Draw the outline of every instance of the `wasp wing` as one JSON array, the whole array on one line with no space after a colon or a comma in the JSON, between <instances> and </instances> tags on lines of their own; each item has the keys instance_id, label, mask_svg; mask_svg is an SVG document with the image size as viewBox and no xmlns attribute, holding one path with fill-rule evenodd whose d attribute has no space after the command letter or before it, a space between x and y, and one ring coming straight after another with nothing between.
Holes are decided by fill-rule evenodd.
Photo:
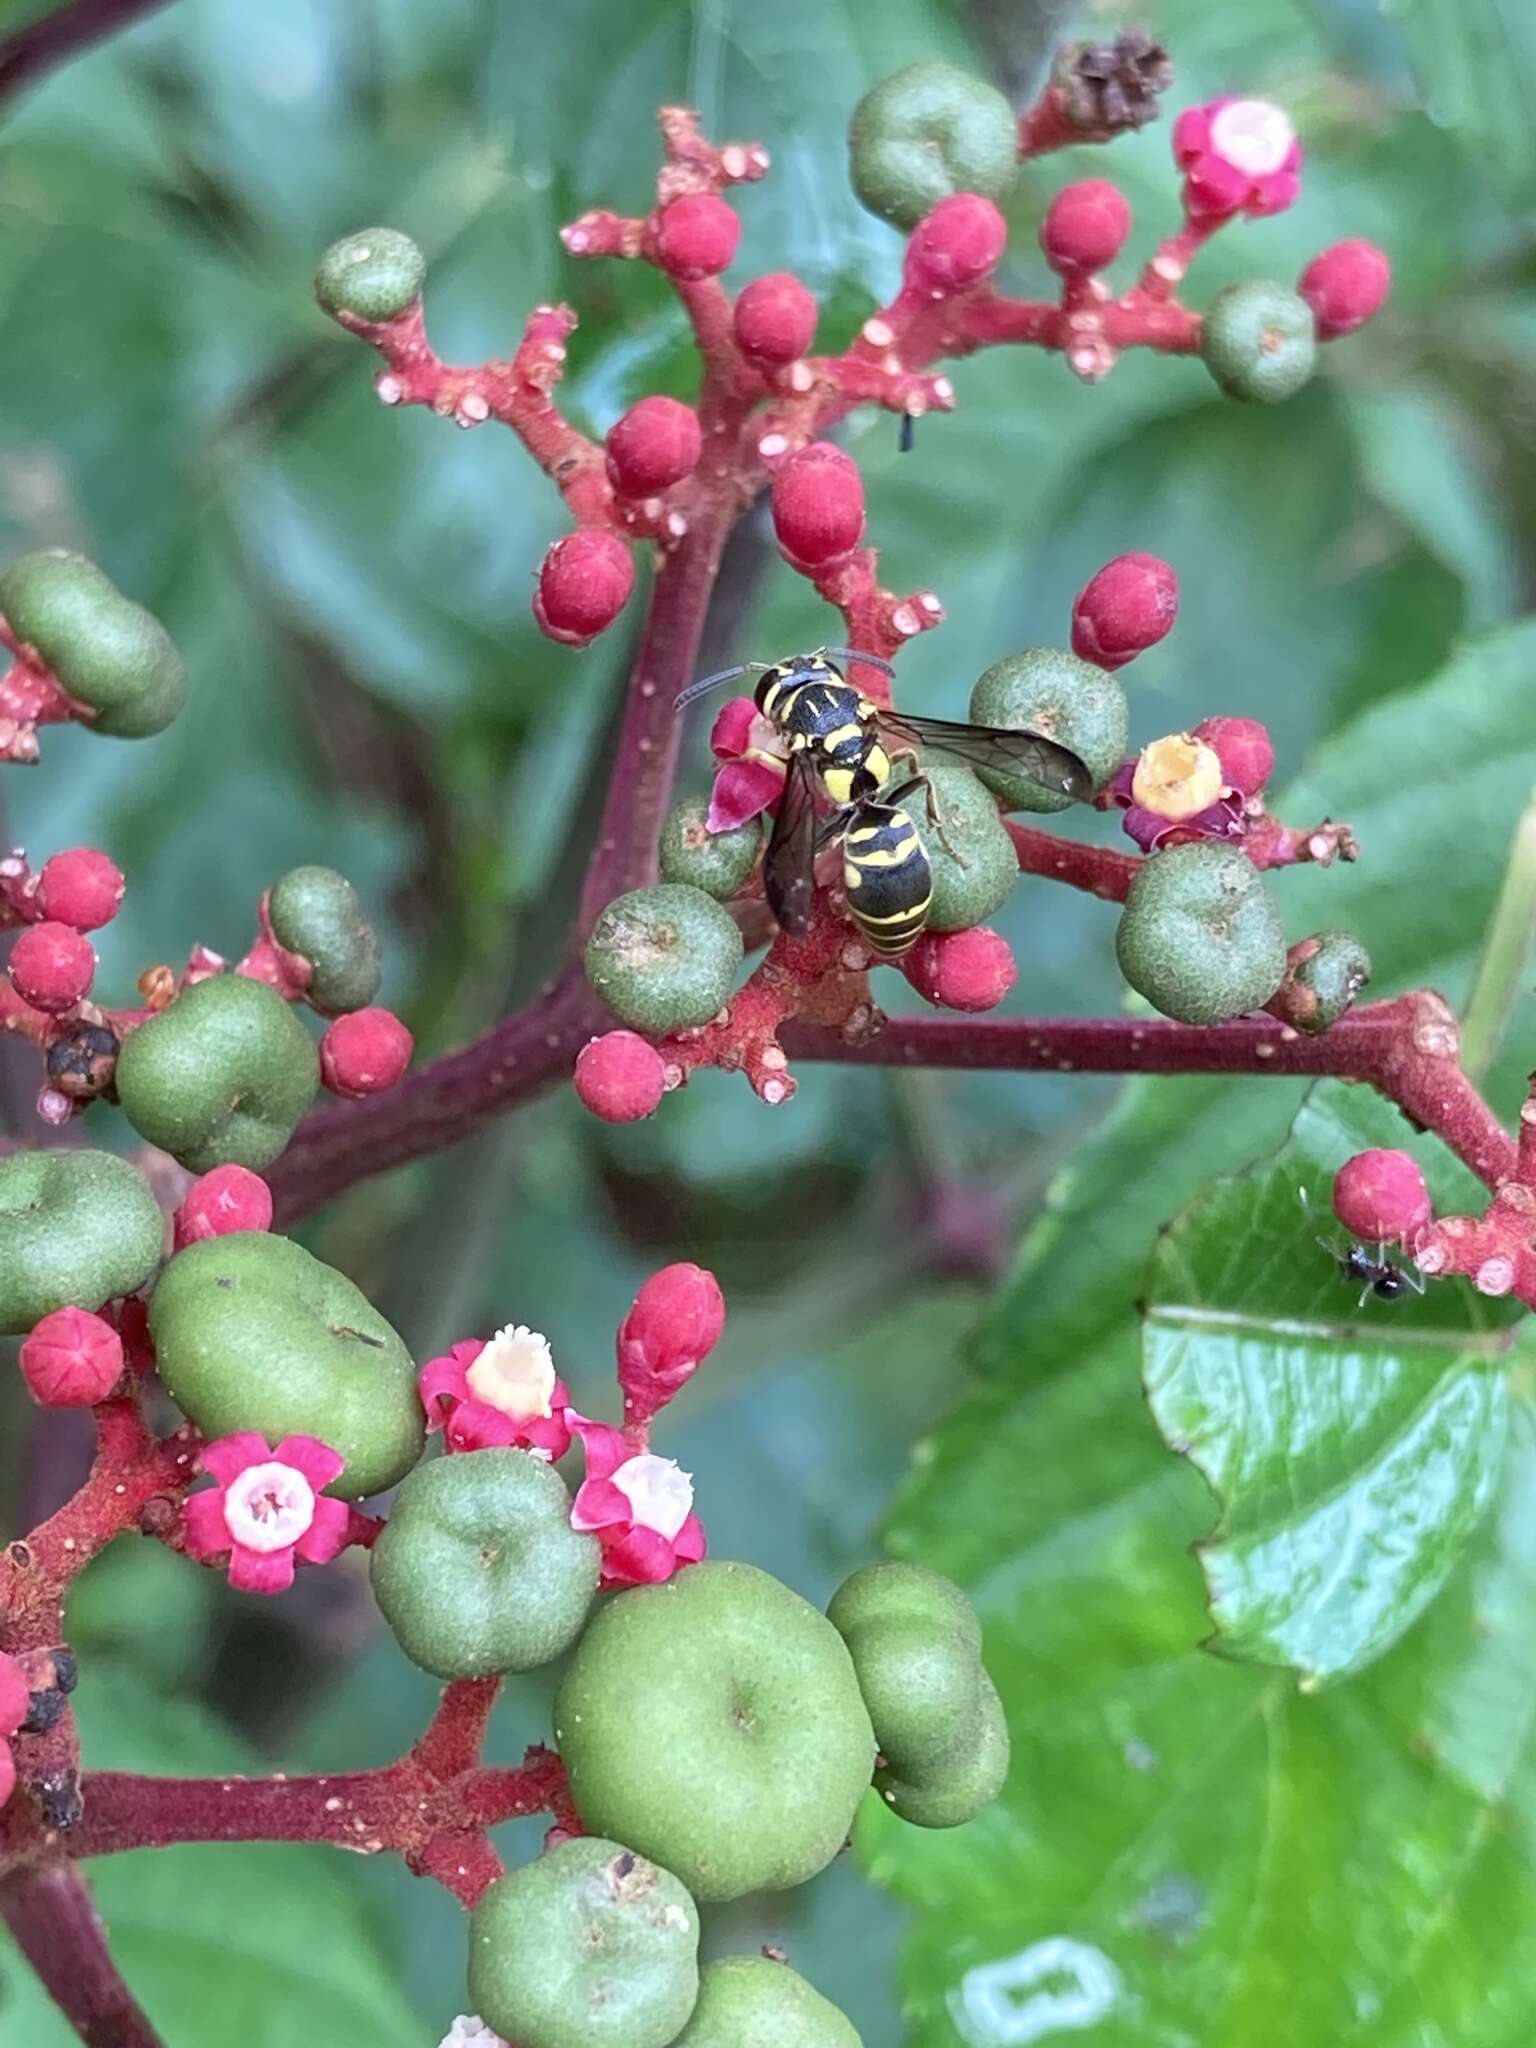
<instances>
[{"instance_id":1,"label":"wasp wing","mask_svg":"<svg viewBox=\"0 0 1536 2048\"><path fill-rule=\"evenodd\" d=\"M1077 755L1055 741L1023 729L980 726L881 711L879 722L882 734L947 753L977 768L1022 772L1038 782L1077 801L1091 800L1095 786L1091 772Z\"/></svg>"},{"instance_id":2,"label":"wasp wing","mask_svg":"<svg viewBox=\"0 0 1536 2048\"><path fill-rule=\"evenodd\" d=\"M769 905L781 929L797 936L808 928L814 892L814 860L818 823L814 772L804 751L791 756L764 863L764 890Z\"/></svg>"}]
</instances>

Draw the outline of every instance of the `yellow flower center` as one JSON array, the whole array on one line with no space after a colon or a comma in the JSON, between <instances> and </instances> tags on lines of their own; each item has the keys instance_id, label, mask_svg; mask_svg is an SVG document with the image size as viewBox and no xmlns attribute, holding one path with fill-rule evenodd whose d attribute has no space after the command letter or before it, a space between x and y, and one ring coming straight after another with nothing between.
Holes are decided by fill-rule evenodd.
<instances>
[{"instance_id":1,"label":"yellow flower center","mask_svg":"<svg viewBox=\"0 0 1536 2048\"><path fill-rule=\"evenodd\" d=\"M1194 816L1217 802L1225 786L1221 764L1215 749L1187 734L1174 734L1153 742L1142 751L1132 780L1132 796L1135 803L1169 821L1180 821Z\"/></svg>"}]
</instances>

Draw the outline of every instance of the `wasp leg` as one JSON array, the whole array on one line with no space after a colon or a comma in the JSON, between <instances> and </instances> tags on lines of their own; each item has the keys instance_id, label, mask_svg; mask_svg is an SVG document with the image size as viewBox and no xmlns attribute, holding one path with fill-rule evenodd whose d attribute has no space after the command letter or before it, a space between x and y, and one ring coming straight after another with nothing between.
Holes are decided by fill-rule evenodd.
<instances>
[{"instance_id":1,"label":"wasp leg","mask_svg":"<svg viewBox=\"0 0 1536 2048\"><path fill-rule=\"evenodd\" d=\"M968 868L969 861L950 840L944 828L942 816L931 781L924 774L913 778L905 787L908 791L920 785L924 792L927 820L947 852L961 868Z\"/></svg>"}]
</instances>

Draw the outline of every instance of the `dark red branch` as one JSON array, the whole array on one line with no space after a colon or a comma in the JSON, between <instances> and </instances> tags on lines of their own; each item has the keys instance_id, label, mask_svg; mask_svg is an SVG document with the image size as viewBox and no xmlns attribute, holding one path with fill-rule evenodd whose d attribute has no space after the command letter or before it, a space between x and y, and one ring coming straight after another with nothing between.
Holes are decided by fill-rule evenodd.
<instances>
[{"instance_id":1,"label":"dark red branch","mask_svg":"<svg viewBox=\"0 0 1536 2048\"><path fill-rule=\"evenodd\" d=\"M116 1968L84 1877L67 1864L23 1868L0 1880L0 1915L51 1997L89 2048L165 2048L163 2043Z\"/></svg>"},{"instance_id":2,"label":"dark red branch","mask_svg":"<svg viewBox=\"0 0 1536 2048\"><path fill-rule=\"evenodd\" d=\"M1112 902L1124 902L1140 865L1140 858L1115 849L1068 840L1048 832L1007 819L1003 820L1014 844L1021 872L1058 881Z\"/></svg>"},{"instance_id":3,"label":"dark red branch","mask_svg":"<svg viewBox=\"0 0 1536 2048\"><path fill-rule=\"evenodd\" d=\"M69 4L33 20L0 39L0 97L8 97L37 82L62 63L163 6L166 0L74 0Z\"/></svg>"}]
</instances>

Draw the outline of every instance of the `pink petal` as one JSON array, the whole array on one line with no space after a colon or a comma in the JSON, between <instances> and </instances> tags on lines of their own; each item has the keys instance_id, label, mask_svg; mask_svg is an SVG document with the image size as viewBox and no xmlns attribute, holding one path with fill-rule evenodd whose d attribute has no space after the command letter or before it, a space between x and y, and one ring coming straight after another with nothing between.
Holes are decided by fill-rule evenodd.
<instances>
[{"instance_id":1,"label":"pink petal","mask_svg":"<svg viewBox=\"0 0 1536 2048\"><path fill-rule=\"evenodd\" d=\"M295 1553L307 1562L321 1564L329 1562L347 1547L351 1511L345 1502L331 1497L317 1498L314 1518L310 1528L293 1546Z\"/></svg>"},{"instance_id":2,"label":"pink petal","mask_svg":"<svg viewBox=\"0 0 1536 2048\"><path fill-rule=\"evenodd\" d=\"M1186 206L1191 215L1209 217L1231 214L1244 206L1252 195L1253 183L1248 174L1209 151L1200 157L1187 173L1185 194Z\"/></svg>"},{"instance_id":3,"label":"pink petal","mask_svg":"<svg viewBox=\"0 0 1536 2048\"><path fill-rule=\"evenodd\" d=\"M518 1424L488 1403L468 1398L453 1408L446 1425L445 1440L451 1452L465 1452L494 1447L514 1447L518 1442Z\"/></svg>"},{"instance_id":4,"label":"pink petal","mask_svg":"<svg viewBox=\"0 0 1536 2048\"><path fill-rule=\"evenodd\" d=\"M679 1564L694 1563L701 1561L708 1555L708 1545L706 1533L698 1515L691 1512L673 1540L673 1545Z\"/></svg>"},{"instance_id":5,"label":"pink petal","mask_svg":"<svg viewBox=\"0 0 1536 2048\"><path fill-rule=\"evenodd\" d=\"M547 1453L553 1463L563 1458L570 1447L571 1433L559 1412L548 1417L533 1417L521 1425L519 1441L534 1450Z\"/></svg>"},{"instance_id":6,"label":"pink petal","mask_svg":"<svg viewBox=\"0 0 1536 2048\"><path fill-rule=\"evenodd\" d=\"M676 1570L678 1561L673 1543L654 1531L637 1526L611 1546L604 1544L602 1577L605 1583L619 1583L632 1585L661 1583L670 1578Z\"/></svg>"},{"instance_id":7,"label":"pink petal","mask_svg":"<svg viewBox=\"0 0 1536 2048\"><path fill-rule=\"evenodd\" d=\"M249 1466L268 1462L272 1455L267 1439L257 1432L238 1432L205 1444L197 1460L200 1469L209 1473L225 1486L231 1483Z\"/></svg>"},{"instance_id":8,"label":"pink petal","mask_svg":"<svg viewBox=\"0 0 1536 2048\"><path fill-rule=\"evenodd\" d=\"M607 1479L631 1454L620 1430L580 1415L574 1408L566 1408L563 1417L573 1434L580 1437L585 1452L587 1480Z\"/></svg>"},{"instance_id":9,"label":"pink petal","mask_svg":"<svg viewBox=\"0 0 1536 2048\"><path fill-rule=\"evenodd\" d=\"M183 1531L187 1553L198 1559L206 1559L223 1553L231 1549L231 1538L225 1521L223 1488L216 1487L187 1495L183 1507Z\"/></svg>"},{"instance_id":10,"label":"pink petal","mask_svg":"<svg viewBox=\"0 0 1536 2048\"><path fill-rule=\"evenodd\" d=\"M236 1590L267 1595L280 1593L292 1586L295 1570L292 1548L260 1554L241 1545L235 1545L230 1552L229 1582Z\"/></svg>"},{"instance_id":11,"label":"pink petal","mask_svg":"<svg viewBox=\"0 0 1536 2048\"><path fill-rule=\"evenodd\" d=\"M716 774L705 829L712 834L733 830L761 813L778 800L783 788L783 775L759 761L739 760L729 762Z\"/></svg>"},{"instance_id":12,"label":"pink petal","mask_svg":"<svg viewBox=\"0 0 1536 2048\"><path fill-rule=\"evenodd\" d=\"M1182 168L1188 168L1208 147L1211 117L1223 101L1208 107L1193 107L1183 110L1176 119L1172 133L1172 148L1176 163Z\"/></svg>"},{"instance_id":13,"label":"pink petal","mask_svg":"<svg viewBox=\"0 0 1536 2048\"><path fill-rule=\"evenodd\" d=\"M571 1527L584 1532L629 1526L633 1516L633 1508L626 1495L610 1481L604 1478L586 1480L575 1494L571 1514Z\"/></svg>"},{"instance_id":14,"label":"pink petal","mask_svg":"<svg viewBox=\"0 0 1536 2048\"><path fill-rule=\"evenodd\" d=\"M1248 208L1249 214L1254 217L1270 216L1288 209L1299 195L1300 181L1294 172L1282 170L1263 180L1258 186Z\"/></svg>"},{"instance_id":15,"label":"pink petal","mask_svg":"<svg viewBox=\"0 0 1536 2048\"><path fill-rule=\"evenodd\" d=\"M433 1358L422 1368L418 1377L418 1391L432 1428L439 1427L452 1403L466 1399L468 1394L465 1363L450 1355Z\"/></svg>"},{"instance_id":16,"label":"pink petal","mask_svg":"<svg viewBox=\"0 0 1536 2048\"><path fill-rule=\"evenodd\" d=\"M747 753L756 708L754 699L749 696L737 696L727 701L718 714L711 731L710 745L717 759L730 760Z\"/></svg>"},{"instance_id":17,"label":"pink petal","mask_svg":"<svg viewBox=\"0 0 1536 2048\"><path fill-rule=\"evenodd\" d=\"M275 1448L273 1455L276 1460L300 1472L317 1493L334 1481L344 1468L345 1459L330 1446L310 1435L296 1434L284 1438Z\"/></svg>"}]
</instances>

